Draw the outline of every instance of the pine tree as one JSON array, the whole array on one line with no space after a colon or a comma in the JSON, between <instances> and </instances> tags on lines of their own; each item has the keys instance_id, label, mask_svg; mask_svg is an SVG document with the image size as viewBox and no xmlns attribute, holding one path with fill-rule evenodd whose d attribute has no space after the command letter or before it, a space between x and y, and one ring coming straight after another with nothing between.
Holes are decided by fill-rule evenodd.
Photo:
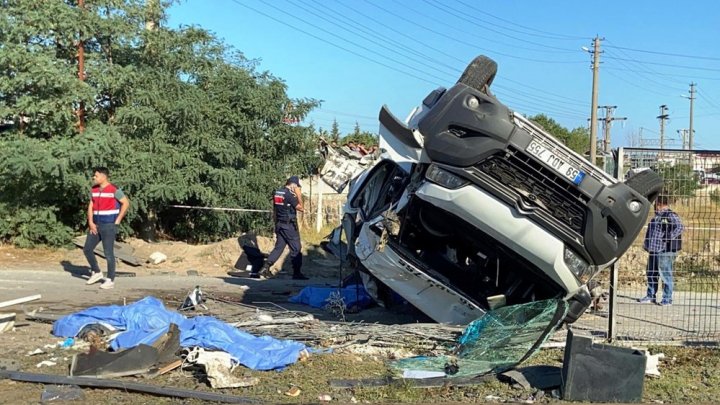
<instances>
[{"instance_id":1,"label":"pine tree","mask_svg":"<svg viewBox=\"0 0 720 405\"><path fill-rule=\"evenodd\" d=\"M41 8L33 0L8 0L0 6L0 88L0 115L13 122L10 129L0 133L0 238L22 245L67 243L72 235L84 229L91 167L101 164L110 168L112 181L125 190L132 203L124 234L161 231L183 239L211 240L268 224L269 217L202 211L181 211L168 207L174 204L269 209L269 193L288 175L309 173L319 163L315 154L317 139L311 128L283 123L284 107L291 102L298 117L305 117L318 103L311 99L289 99L285 83L269 73L256 70L258 63L231 49L204 29L190 26L175 30L164 27L166 3L151 0L148 5L132 0L93 0L82 11L72 1L46 0ZM78 80L76 52L78 37L85 43L85 81ZM81 101L85 105L86 131L78 133L75 113Z\"/></svg>"},{"instance_id":2,"label":"pine tree","mask_svg":"<svg viewBox=\"0 0 720 405\"><path fill-rule=\"evenodd\" d=\"M339 142L341 137L341 133L339 129L339 125L336 119L334 119L332 125L330 134L331 140L331 141L335 142Z\"/></svg>"}]
</instances>

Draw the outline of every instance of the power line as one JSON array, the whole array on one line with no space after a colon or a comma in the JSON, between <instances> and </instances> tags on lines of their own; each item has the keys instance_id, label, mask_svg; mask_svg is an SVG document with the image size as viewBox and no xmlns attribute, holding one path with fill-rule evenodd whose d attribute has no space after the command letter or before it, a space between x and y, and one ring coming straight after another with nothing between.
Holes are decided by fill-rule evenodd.
<instances>
[{"instance_id":1,"label":"power line","mask_svg":"<svg viewBox=\"0 0 720 405\"><path fill-rule=\"evenodd\" d=\"M518 95L516 97L522 97L530 99L531 102L540 102L546 105L554 106L557 108L563 109L571 113L576 113L580 115L580 116L584 116L584 113L579 110L576 110L572 108L568 108L569 103L562 103L553 101L548 99L541 96L537 96L530 94L504 86L495 83L492 87L495 89L504 90ZM571 104L574 106L576 104Z\"/></svg>"},{"instance_id":2,"label":"power line","mask_svg":"<svg viewBox=\"0 0 720 405\"><path fill-rule=\"evenodd\" d=\"M562 34L558 34L546 31L540 30L530 27L515 23L509 20L501 18L483 10L482 10L462 1L458 1L458 2L475 11L489 16L505 23L511 25L523 28L527 30L534 31L541 34L547 34L546 38L551 38L550 36L557 37L553 39L564 40L583 40L588 39L585 37ZM536 33L531 35L537 35ZM509 28L505 28L509 30Z\"/></svg>"},{"instance_id":3,"label":"power line","mask_svg":"<svg viewBox=\"0 0 720 405\"><path fill-rule=\"evenodd\" d=\"M438 80L442 82L446 81L447 79L425 72L390 56L384 55L374 50L364 46L346 38L344 38L330 31L318 26L313 27L335 38L340 39L357 47L381 57L392 61L400 65ZM292 18L308 24L308 22L291 13L273 5L264 0L260 0L260 2L273 9Z\"/></svg>"},{"instance_id":4,"label":"power line","mask_svg":"<svg viewBox=\"0 0 720 405\"><path fill-rule=\"evenodd\" d=\"M547 60L523 57L494 50L478 46L476 43L471 43L437 30L428 27L410 20L405 17L367 0L365 0L368 4L400 19L410 24L414 27L423 29L450 40L470 47L475 50L480 50L491 54L495 54L515 59L541 63L562 64L570 64L585 63L581 61L567 61ZM408 10L425 17L431 19L433 18L410 7ZM513 47L520 48L520 47L512 45ZM496 43L498 41L492 41Z\"/></svg>"},{"instance_id":5,"label":"power line","mask_svg":"<svg viewBox=\"0 0 720 405\"><path fill-rule=\"evenodd\" d=\"M589 106L586 101L581 101L577 99L571 98L544 90L539 88L528 85L515 80L510 79L506 77L502 77L501 80L506 81L517 84L526 88L532 89L540 92L546 96L554 96L558 98L570 101L573 104L579 104L583 106Z\"/></svg>"},{"instance_id":6,"label":"power line","mask_svg":"<svg viewBox=\"0 0 720 405\"><path fill-rule=\"evenodd\" d=\"M697 55L693 55L673 53L655 51L624 47L613 45L608 45L607 47L636 52L669 56L681 57L686 58L694 59L713 60L720 61L720 57L712 57Z\"/></svg>"},{"instance_id":7,"label":"power line","mask_svg":"<svg viewBox=\"0 0 720 405\"><path fill-rule=\"evenodd\" d=\"M542 90L543 94L542 98L537 96L527 95L527 91L522 91L510 88L511 87L504 87L509 91L519 93L536 99L543 102L553 104L553 101L548 100L548 93ZM353 20L326 6L323 11L329 11L340 18L347 21L352 25L357 25ZM435 64L447 66L454 71L454 74L458 74L462 71L446 64L440 60L432 58L430 60ZM367 18L378 24L377 20L341 3L336 3L350 10ZM386 42L393 43L393 39L380 34L373 33L372 30L363 29L365 32L369 31L376 37L385 39ZM555 101L554 104L563 104L575 106L577 104L577 100L571 100L572 104L565 101ZM428 55L419 52L415 52L407 46L403 46L403 49L407 49L416 54L426 56ZM502 88L502 85L495 85L496 88ZM319 4L316 0L309 0L314 3ZM455 57L456 60L463 61ZM411 39L416 40L415 38L410 37ZM527 87L524 84L523 87ZM560 108L566 108L565 106Z\"/></svg>"},{"instance_id":8,"label":"power line","mask_svg":"<svg viewBox=\"0 0 720 405\"><path fill-rule=\"evenodd\" d=\"M405 53L404 57L410 59L418 64L434 70L442 74L451 75L448 72L440 69L435 65L426 63L424 59L419 59L413 56L407 56L408 51L403 47L392 48L369 37L357 31L368 32L363 29L354 28L355 32L353 33L347 25L340 24L324 16L304 8L296 3L292 0L285 0L289 3L309 14L319 18L342 30L348 31L351 35L355 35L379 47L394 53ZM371 32L369 34L382 39L388 39ZM461 72L450 65L450 69L457 71L454 74ZM415 55L426 56L415 51ZM311 6L306 3L305 5L317 10L314 6ZM355 24L351 21L350 27ZM323 29L318 27L318 29Z\"/></svg>"},{"instance_id":9,"label":"power line","mask_svg":"<svg viewBox=\"0 0 720 405\"><path fill-rule=\"evenodd\" d=\"M696 93L712 107L717 108L715 109L720 109L709 97L705 95L704 91L701 91L699 88Z\"/></svg>"},{"instance_id":10,"label":"power line","mask_svg":"<svg viewBox=\"0 0 720 405\"><path fill-rule=\"evenodd\" d=\"M466 17L464 12L446 4L440 3L435 0L422 0L428 5L460 19L475 25L478 27L515 40L520 42L527 43L554 50L559 50L563 53L574 53L575 51L560 47L552 46L540 43L519 38L482 25ZM516 47L516 45L510 45Z\"/></svg>"},{"instance_id":11,"label":"power line","mask_svg":"<svg viewBox=\"0 0 720 405\"><path fill-rule=\"evenodd\" d=\"M642 61L631 59L626 58L610 57L606 58L617 60L630 61L634 61L638 63L653 65L670 67L686 69L699 70L707 71L720 72L720 69L702 67L682 65L671 64L658 62Z\"/></svg>"},{"instance_id":12,"label":"power line","mask_svg":"<svg viewBox=\"0 0 720 405\"><path fill-rule=\"evenodd\" d=\"M355 13L362 16L378 25L387 29L399 35L409 39L414 42L417 42L417 38L411 36L405 33L379 21L373 17L361 12L354 8L340 2L334 3L350 10ZM453 59L459 62L463 63L467 62L452 54L448 53L438 48L436 48L426 43L423 43L422 46L435 51L445 56ZM329 10L328 4L323 5ZM320 4L315 0L310 0L318 4ZM340 15L339 11L335 13Z\"/></svg>"},{"instance_id":13,"label":"power line","mask_svg":"<svg viewBox=\"0 0 720 405\"><path fill-rule=\"evenodd\" d=\"M245 4L237 0L230 0L243 7L255 12L281 24L287 26L325 43L345 51L368 61L395 71L433 85L437 85L438 83L405 71L366 56L362 54L330 41L291 24L283 21L255 8Z\"/></svg>"},{"instance_id":14,"label":"power line","mask_svg":"<svg viewBox=\"0 0 720 405\"><path fill-rule=\"evenodd\" d=\"M657 76L657 71L649 67L644 65L633 58L630 59L642 70L638 71L632 70L632 66L628 64L623 61L618 61L619 64L628 68L639 77L644 80L651 82L660 86L667 89L670 85L666 82L660 82L651 77L651 75ZM608 52L609 57L611 60L614 53ZM675 88L676 91L684 91L684 89ZM681 83L678 79L671 80L676 82Z\"/></svg>"},{"instance_id":15,"label":"power line","mask_svg":"<svg viewBox=\"0 0 720 405\"><path fill-rule=\"evenodd\" d=\"M720 77L712 77L692 75L686 75L670 73L665 73L657 72L656 75L669 77L686 78L697 79L708 80L719 81ZM621 71L642 72L642 71L633 70L633 69L614 67L610 66L603 69L609 69Z\"/></svg>"},{"instance_id":16,"label":"power line","mask_svg":"<svg viewBox=\"0 0 720 405\"><path fill-rule=\"evenodd\" d=\"M359 115L351 113L343 112L332 110L321 108L316 108L315 111L344 116L355 118L367 119L376 120L379 118L377 117L367 116L363 115Z\"/></svg>"},{"instance_id":17,"label":"power line","mask_svg":"<svg viewBox=\"0 0 720 405\"><path fill-rule=\"evenodd\" d=\"M665 97L669 96L668 95L667 93L662 93L658 91L640 85L635 82L632 81L614 73L611 71L607 71L606 69L606 73L630 85L634 87L653 94Z\"/></svg>"}]
</instances>

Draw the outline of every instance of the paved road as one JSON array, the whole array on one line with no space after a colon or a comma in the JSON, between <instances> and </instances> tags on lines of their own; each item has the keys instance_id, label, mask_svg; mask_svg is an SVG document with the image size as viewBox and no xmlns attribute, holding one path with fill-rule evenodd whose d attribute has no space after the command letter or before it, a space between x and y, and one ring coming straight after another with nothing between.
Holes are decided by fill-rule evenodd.
<instances>
[{"instance_id":1,"label":"paved road","mask_svg":"<svg viewBox=\"0 0 720 405\"><path fill-rule=\"evenodd\" d=\"M336 286L338 280L334 278L313 278L307 281L295 281L282 273L277 279L259 280L227 276L218 277L167 275L151 275L132 277L116 277L114 289L101 290L98 284L85 286L85 270L69 271L59 268L47 270L12 270L0 269L0 301L8 300L41 293L43 299L27 303L25 307L31 310L42 306L46 312L63 313L74 312L91 306L129 303L146 296L153 295L165 299L167 307L174 304L166 298L171 295L181 301L195 286L200 286L205 293L212 296L224 297L250 305L272 308L280 307L293 311L311 312L317 319L330 320L338 320L329 312L322 309L314 309L309 306L289 303L287 298L298 293L304 286ZM361 320L366 322L393 323L406 323L420 320L427 321L420 313L409 311L394 313L379 307L375 307L356 314L347 314L347 321ZM0 310L0 312L22 312L21 305ZM212 310L213 302L209 300L208 305Z\"/></svg>"},{"instance_id":2,"label":"paved road","mask_svg":"<svg viewBox=\"0 0 720 405\"><path fill-rule=\"evenodd\" d=\"M326 311L288 303L288 297L295 294L308 285L336 285L337 279L317 278L307 281L295 281L285 277L268 280L255 280L229 276L215 277L167 275L152 275L133 277L117 277L115 289L102 291L98 285L86 286L84 271L70 271L59 268L47 270L0 270L0 301L42 293L42 300L29 303L28 308L42 306L48 310L58 312L71 312L94 305L121 304L125 301L130 302L148 295L164 297L175 296L180 301L195 285L200 285L205 292L212 295L221 295L252 304L272 302L290 310L310 312L320 319L336 320ZM625 291L619 293L618 314L618 339L655 342L686 341L720 341L720 304L717 293L676 292L674 306L668 307L637 303L634 298L643 292ZM409 312L395 313L378 307L348 316L348 320L361 320L365 322L402 323L423 320L421 314ZM599 337L607 336L607 306L603 311L587 313L572 327ZM274 304L257 304L265 307ZM21 311L15 307L10 311Z\"/></svg>"},{"instance_id":3,"label":"paved road","mask_svg":"<svg viewBox=\"0 0 720 405\"><path fill-rule=\"evenodd\" d=\"M662 307L651 303L641 304L637 302L636 298L643 296L644 291L635 291L629 290L619 292L618 299L617 338L623 340L657 342L681 342L685 341L708 342L720 342L720 305L718 293L683 292L674 292L674 305L667 307ZM608 325L607 304L605 309L596 313L590 312L586 313L575 325L576 329L584 330L598 336L606 336Z\"/></svg>"}]
</instances>

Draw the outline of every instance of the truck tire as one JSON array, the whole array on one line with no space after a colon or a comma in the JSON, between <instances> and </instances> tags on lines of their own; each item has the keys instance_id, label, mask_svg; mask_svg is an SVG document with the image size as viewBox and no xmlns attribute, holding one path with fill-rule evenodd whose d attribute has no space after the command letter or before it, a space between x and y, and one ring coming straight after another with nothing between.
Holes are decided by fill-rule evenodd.
<instances>
[{"instance_id":1,"label":"truck tire","mask_svg":"<svg viewBox=\"0 0 720 405\"><path fill-rule=\"evenodd\" d=\"M460 77L457 83L462 83L479 91L487 93L491 84L495 77L498 67L496 62L490 58L480 54L466 68Z\"/></svg>"},{"instance_id":2,"label":"truck tire","mask_svg":"<svg viewBox=\"0 0 720 405\"><path fill-rule=\"evenodd\" d=\"M653 203L663 188L664 184L662 177L652 170L645 170L629 178L625 183L627 185L645 197L652 203Z\"/></svg>"}]
</instances>

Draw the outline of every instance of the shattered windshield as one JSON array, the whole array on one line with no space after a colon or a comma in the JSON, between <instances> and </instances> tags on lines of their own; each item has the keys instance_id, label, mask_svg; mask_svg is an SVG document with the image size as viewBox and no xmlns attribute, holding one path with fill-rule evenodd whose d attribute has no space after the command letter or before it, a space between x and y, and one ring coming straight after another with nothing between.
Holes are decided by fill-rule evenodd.
<instances>
[{"instance_id":1,"label":"shattered windshield","mask_svg":"<svg viewBox=\"0 0 720 405\"><path fill-rule=\"evenodd\" d=\"M471 377L491 372L498 373L509 369L533 355L550 335L550 333L564 317L567 311L567 304L561 299L550 299L523 304L508 306L491 311L469 324L462 334L452 355L433 357L415 357L396 361L392 366L399 371L419 371L443 373L449 377Z\"/></svg>"}]
</instances>

